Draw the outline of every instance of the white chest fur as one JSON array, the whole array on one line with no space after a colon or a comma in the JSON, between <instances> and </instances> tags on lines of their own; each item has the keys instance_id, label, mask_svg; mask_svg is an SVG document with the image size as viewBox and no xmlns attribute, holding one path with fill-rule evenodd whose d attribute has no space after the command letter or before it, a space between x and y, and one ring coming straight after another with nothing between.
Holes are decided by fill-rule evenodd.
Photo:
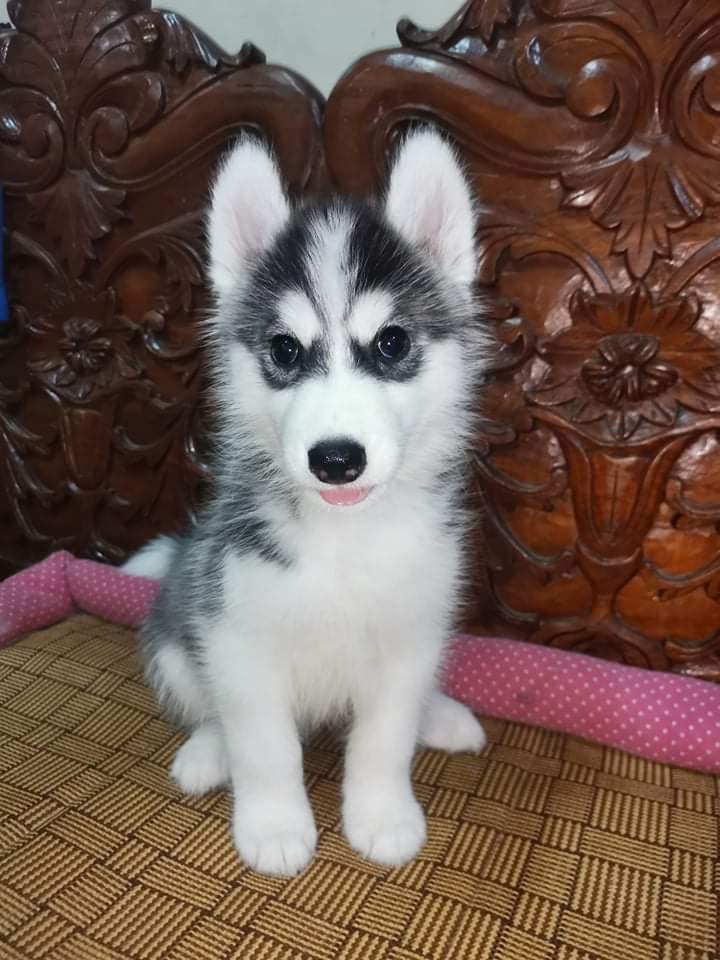
<instances>
[{"instance_id":1,"label":"white chest fur","mask_svg":"<svg viewBox=\"0 0 720 960\"><path fill-rule=\"evenodd\" d=\"M393 515L367 513L339 524L333 515L323 515L320 521L288 530L288 544L295 558L288 567L246 558L232 559L227 566L225 589L227 608L237 628L239 646L245 655L273 658L277 670L285 675L298 712L315 720L344 708L352 700L359 685L366 685L388 659L437 658L446 636L458 578L458 544L444 527L425 516L421 524L409 509Z\"/></svg>"}]
</instances>

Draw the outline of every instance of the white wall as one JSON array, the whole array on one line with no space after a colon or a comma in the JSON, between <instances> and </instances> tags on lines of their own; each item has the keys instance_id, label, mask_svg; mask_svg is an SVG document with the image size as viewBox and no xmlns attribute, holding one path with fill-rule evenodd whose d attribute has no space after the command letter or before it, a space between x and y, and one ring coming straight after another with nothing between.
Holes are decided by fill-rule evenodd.
<instances>
[{"instance_id":1,"label":"white wall","mask_svg":"<svg viewBox=\"0 0 720 960\"><path fill-rule=\"evenodd\" d=\"M424 29L442 25L460 5L460 0L157 0L157 6L171 9L187 17L229 52L236 53L244 41L250 40L266 53L268 61L290 67L301 73L327 95L337 79L354 60L368 51L397 44L395 25L402 16L408 16Z\"/></svg>"}]
</instances>

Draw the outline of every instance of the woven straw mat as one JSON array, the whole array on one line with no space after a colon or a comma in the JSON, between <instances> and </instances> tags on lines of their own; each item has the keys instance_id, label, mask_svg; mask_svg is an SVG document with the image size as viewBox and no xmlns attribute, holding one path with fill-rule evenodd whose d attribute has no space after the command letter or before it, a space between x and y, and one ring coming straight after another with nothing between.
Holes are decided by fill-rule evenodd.
<instances>
[{"instance_id":1,"label":"woven straw mat","mask_svg":"<svg viewBox=\"0 0 720 960\"><path fill-rule=\"evenodd\" d=\"M390 871L363 861L349 850L339 830L339 784L342 765L337 740L329 734L314 741L306 751L307 785L320 831L317 856L305 874L289 880L260 877L242 866L231 847L228 826L230 804L225 791L195 799L181 796L166 773L179 739L161 718L141 676L132 632L79 617L33 635L0 653L0 959L101 960L120 958L283 960L646 960L708 960L718 956L718 812L720 779L648 762L560 735L498 722L487 723L491 744L480 757L419 753L413 779L429 822L429 839L419 858L404 868Z\"/></svg>"}]
</instances>

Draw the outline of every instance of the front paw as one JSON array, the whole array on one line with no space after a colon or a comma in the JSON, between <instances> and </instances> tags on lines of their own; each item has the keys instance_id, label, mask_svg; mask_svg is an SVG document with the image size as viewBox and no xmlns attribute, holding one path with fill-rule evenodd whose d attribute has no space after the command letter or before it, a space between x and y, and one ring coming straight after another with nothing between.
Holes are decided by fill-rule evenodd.
<instances>
[{"instance_id":1,"label":"front paw","mask_svg":"<svg viewBox=\"0 0 720 960\"><path fill-rule=\"evenodd\" d=\"M242 860L251 868L259 873L281 876L292 876L298 874L308 865L315 851L317 833L311 810L306 800L295 804L279 804L271 799L265 800L258 799L245 803L236 801L233 819L233 834L235 846Z\"/></svg>"},{"instance_id":2,"label":"front paw","mask_svg":"<svg viewBox=\"0 0 720 960\"><path fill-rule=\"evenodd\" d=\"M363 789L360 793L346 799L343 810L343 821L346 838L355 851L367 859L389 867L398 867L415 858L425 844L426 828L423 812L410 790L390 793L381 789L372 791Z\"/></svg>"}]
</instances>

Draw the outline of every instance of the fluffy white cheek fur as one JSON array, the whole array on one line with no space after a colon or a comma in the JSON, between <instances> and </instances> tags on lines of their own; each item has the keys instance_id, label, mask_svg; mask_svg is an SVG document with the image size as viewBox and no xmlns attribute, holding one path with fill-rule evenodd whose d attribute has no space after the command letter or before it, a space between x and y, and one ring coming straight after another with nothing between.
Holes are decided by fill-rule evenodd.
<instances>
[{"instance_id":1,"label":"fluffy white cheek fur","mask_svg":"<svg viewBox=\"0 0 720 960\"><path fill-rule=\"evenodd\" d=\"M422 370L416 378L405 383L390 383L383 385L385 408L391 410L402 435L402 461L399 472L403 480L420 485L432 480L445 469L456 453L459 436L467 432L467 416L462 406L467 394L465 385L467 374L460 346L454 341L428 344Z\"/></svg>"},{"instance_id":2,"label":"fluffy white cheek fur","mask_svg":"<svg viewBox=\"0 0 720 960\"><path fill-rule=\"evenodd\" d=\"M424 366L417 386L418 392L414 395L404 395L404 401L409 407L406 417L413 420L414 440L409 458L416 462L420 458L425 464L431 464L433 456L438 462L457 451L458 437L467 431L468 418L465 406L468 395L467 385L468 365L462 354L462 346L454 339L432 343L427 349Z\"/></svg>"},{"instance_id":3,"label":"fluffy white cheek fur","mask_svg":"<svg viewBox=\"0 0 720 960\"><path fill-rule=\"evenodd\" d=\"M258 366L257 360L250 350L240 344L236 343L230 347L228 367L220 375L219 410L230 422L231 429L236 430L240 436L250 434L254 440L259 440L271 451L277 444L277 434L267 396L271 392L264 380Z\"/></svg>"}]
</instances>

